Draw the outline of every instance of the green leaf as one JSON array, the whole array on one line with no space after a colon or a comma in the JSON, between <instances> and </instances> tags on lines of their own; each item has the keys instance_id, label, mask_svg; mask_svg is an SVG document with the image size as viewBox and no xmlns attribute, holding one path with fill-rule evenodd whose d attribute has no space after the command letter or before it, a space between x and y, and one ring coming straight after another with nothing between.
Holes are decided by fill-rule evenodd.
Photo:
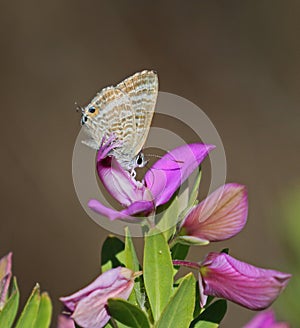
<instances>
[{"instance_id":1,"label":"green leaf","mask_svg":"<svg viewBox=\"0 0 300 328\"><path fill-rule=\"evenodd\" d=\"M206 308L210 305L215 298L214 296L208 296L206 302L205 308L201 308L200 304L200 300L199 283L199 279L196 283L195 287L196 295L195 306L194 310L193 317L196 318L202 313L204 312Z\"/></svg>"},{"instance_id":2,"label":"green leaf","mask_svg":"<svg viewBox=\"0 0 300 328\"><path fill-rule=\"evenodd\" d=\"M188 273L182 280L176 292L166 307L162 314L157 323L156 328L188 328L193 318L194 305L195 301L195 279L192 273Z\"/></svg>"},{"instance_id":3,"label":"green leaf","mask_svg":"<svg viewBox=\"0 0 300 328\"><path fill-rule=\"evenodd\" d=\"M135 272L139 271L140 269L139 261L138 260L134 246L128 227L126 227L125 230L125 244L124 257L125 261L124 262L125 266ZM135 281L133 291L129 297L129 301L134 304L137 305L143 306L145 297L142 293L141 288L141 277L137 277Z\"/></svg>"},{"instance_id":4,"label":"green leaf","mask_svg":"<svg viewBox=\"0 0 300 328\"><path fill-rule=\"evenodd\" d=\"M161 231L162 231L164 235L166 240L170 240L168 239L174 234L176 227L177 221L178 223L179 207L178 198L176 195L171 201L166 204L168 206L162 206L161 215L160 219L157 225L157 228Z\"/></svg>"},{"instance_id":5,"label":"green leaf","mask_svg":"<svg viewBox=\"0 0 300 328\"><path fill-rule=\"evenodd\" d=\"M186 257L189 251L189 246L178 243L171 248L171 252L172 260L184 260ZM174 266L173 272L174 276L176 275L180 268L180 266Z\"/></svg>"},{"instance_id":6,"label":"green leaf","mask_svg":"<svg viewBox=\"0 0 300 328\"><path fill-rule=\"evenodd\" d=\"M180 244L178 243L173 246L171 250L172 259L175 260L183 260L185 259L187 255L189 250L189 246L187 245Z\"/></svg>"},{"instance_id":7,"label":"green leaf","mask_svg":"<svg viewBox=\"0 0 300 328\"><path fill-rule=\"evenodd\" d=\"M178 222L181 222L186 216L190 210L194 205L198 204L198 200L197 200L200 182L201 180L201 168L199 168L199 172L190 195L188 203L186 207L180 214L178 220Z\"/></svg>"},{"instance_id":8,"label":"green leaf","mask_svg":"<svg viewBox=\"0 0 300 328\"><path fill-rule=\"evenodd\" d=\"M52 313L52 305L51 300L48 294L46 293L42 293L39 308L38 313L35 324L34 328L47 328L50 326Z\"/></svg>"},{"instance_id":9,"label":"green leaf","mask_svg":"<svg viewBox=\"0 0 300 328\"><path fill-rule=\"evenodd\" d=\"M123 264L119 259L120 253L124 252L124 246L125 248L124 242L112 235L109 235L103 244L101 254L101 267L102 273L113 268L120 266L124 265Z\"/></svg>"},{"instance_id":10,"label":"green leaf","mask_svg":"<svg viewBox=\"0 0 300 328\"><path fill-rule=\"evenodd\" d=\"M10 328L12 325L15 319L17 312L19 304L19 299L20 297L16 279L14 276L13 283L13 287L12 292L10 296L6 302L3 308L0 313L0 327Z\"/></svg>"},{"instance_id":11,"label":"green leaf","mask_svg":"<svg viewBox=\"0 0 300 328\"><path fill-rule=\"evenodd\" d=\"M193 322L190 326L190 328L218 328L220 324L206 321L200 321L195 324Z\"/></svg>"},{"instance_id":12,"label":"green leaf","mask_svg":"<svg viewBox=\"0 0 300 328\"><path fill-rule=\"evenodd\" d=\"M229 254L229 248L225 248L221 250L221 253Z\"/></svg>"},{"instance_id":13,"label":"green leaf","mask_svg":"<svg viewBox=\"0 0 300 328\"><path fill-rule=\"evenodd\" d=\"M38 284L36 284L25 306L17 323L15 328L30 328L35 327L35 324L37 316L39 310L40 300L40 288Z\"/></svg>"},{"instance_id":14,"label":"green leaf","mask_svg":"<svg viewBox=\"0 0 300 328\"><path fill-rule=\"evenodd\" d=\"M217 328L224 317L226 313L227 309L227 304L226 300L218 300L213 303L194 320L191 325L190 328Z\"/></svg>"},{"instance_id":15,"label":"green leaf","mask_svg":"<svg viewBox=\"0 0 300 328\"><path fill-rule=\"evenodd\" d=\"M115 298L116 299L109 299L108 302L109 312L113 318L124 324L129 327L136 328L150 328L150 325L146 315L140 308L128 302L123 299L119 299Z\"/></svg>"},{"instance_id":16,"label":"green leaf","mask_svg":"<svg viewBox=\"0 0 300 328\"><path fill-rule=\"evenodd\" d=\"M112 318L111 319L105 326L105 328L131 328L127 326L116 320ZM79 325L78 328L80 328Z\"/></svg>"},{"instance_id":17,"label":"green leaf","mask_svg":"<svg viewBox=\"0 0 300 328\"><path fill-rule=\"evenodd\" d=\"M173 266L169 248L167 242L162 233L160 233L157 229L153 229L145 238L143 273L145 286L152 312L154 320L157 321L170 298L172 294L173 276Z\"/></svg>"},{"instance_id":18,"label":"green leaf","mask_svg":"<svg viewBox=\"0 0 300 328\"><path fill-rule=\"evenodd\" d=\"M202 175L201 168L199 168L199 172L196 179L192 190L190 196L189 200L188 207L189 208L193 206L198 202L197 200L201 178Z\"/></svg>"},{"instance_id":19,"label":"green leaf","mask_svg":"<svg viewBox=\"0 0 300 328\"><path fill-rule=\"evenodd\" d=\"M125 230L125 243L124 256L125 260L124 263L127 268L132 270L132 271L136 272L140 270L140 267L138 259L133 242L128 227L126 227Z\"/></svg>"},{"instance_id":20,"label":"green leaf","mask_svg":"<svg viewBox=\"0 0 300 328\"><path fill-rule=\"evenodd\" d=\"M115 327L120 328L130 328L130 327L116 320L114 320L117 325L114 325L113 328L117 328ZM106 326L104 327L106 328Z\"/></svg>"},{"instance_id":21,"label":"green leaf","mask_svg":"<svg viewBox=\"0 0 300 328\"><path fill-rule=\"evenodd\" d=\"M179 209L180 213L183 209L187 208L190 195L188 183L188 181L185 181L180 187L180 191L178 194L178 199Z\"/></svg>"},{"instance_id":22,"label":"green leaf","mask_svg":"<svg viewBox=\"0 0 300 328\"><path fill-rule=\"evenodd\" d=\"M201 308L200 303L200 298L199 285L199 281L196 281L195 288L195 305L193 314L193 318L195 318L199 316L201 312L205 311L203 310L205 309Z\"/></svg>"}]
</instances>

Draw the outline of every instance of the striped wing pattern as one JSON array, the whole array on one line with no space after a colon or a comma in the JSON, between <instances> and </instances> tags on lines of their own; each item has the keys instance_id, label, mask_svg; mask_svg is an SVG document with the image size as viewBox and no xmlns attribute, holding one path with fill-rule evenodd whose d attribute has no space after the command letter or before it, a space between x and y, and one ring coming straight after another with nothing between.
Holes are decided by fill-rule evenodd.
<instances>
[{"instance_id":1,"label":"striped wing pattern","mask_svg":"<svg viewBox=\"0 0 300 328\"><path fill-rule=\"evenodd\" d=\"M98 93L91 102L84 110L84 115L88 118L84 126L91 139L84 141L84 143L93 148L98 149L103 137L107 137L114 134L116 140L121 142L121 147L113 149L112 153L123 166L130 166L133 162L135 157L141 150L146 140L150 127L156 102L158 91L158 79L156 74L152 71L142 71L126 79L115 87L112 86L105 88ZM92 114L88 113L91 107L96 111Z\"/></svg>"},{"instance_id":2,"label":"striped wing pattern","mask_svg":"<svg viewBox=\"0 0 300 328\"><path fill-rule=\"evenodd\" d=\"M116 139L122 141L122 145L126 150L132 142L132 138L135 134L134 115L129 97L120 90L113 87L108 87L99 92L89 105L89 107L93 107L97 109L98 115L88 120L85 125L88 133L92 139L90 142L94 143L93 148L98 149L104 136L110 137L111 133L115 135Z\"/></svg>"},{"instance_id":3,"label":"striped wing pattern","mask_svg":"<svg viewBox=\"0 0 300 328\"><path fill-rule=\"evenodd\" d=\"M117 89L118 88L125 92L130 97L135 117L136 132L135 139L134 143L132 144L134 155L137 155L141 150L145 142L148 135L156 103L158 92L158 81L157 74L152 71L146 71L146 70L135 74L117 85Z\"/></svg>"}]
</instances>

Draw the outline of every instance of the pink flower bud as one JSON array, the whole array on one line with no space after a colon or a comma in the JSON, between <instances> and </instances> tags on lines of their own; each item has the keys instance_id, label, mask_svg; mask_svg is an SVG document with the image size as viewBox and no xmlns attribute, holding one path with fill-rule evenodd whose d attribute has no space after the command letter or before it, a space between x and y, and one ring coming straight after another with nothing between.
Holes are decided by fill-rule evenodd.
<instances>
[{"instance_id":1,"label":"pink flower bud","mask_svg":"<svg viewBox=\"0 0 300 328\"><path fill-rule=\"evenodd\" d=\"M179 239L189 241L190 237L203 243L205 241L219 241L227 239L237 234L245 225L247 218L248 211L247 192L245 186L233 183L229 183L219 188L191 210L183 221L181 225L180 235Z\"/></svg>"},{"instance_id":2,"label":"pink flower bud","mask_svg":"<svg viewBox=\"0 0 300 328\"><path fill-rule=\"evenodd\" d=\"M59 315L58 320L57 328L75 328L75 324L73 320L69 317L64 315Z\"/></svg>"},{"instance_id":3,"label":"pink flower bud","mask_svg":"<svg viewBox=\"0 0 300 328\"><path fill-rule=\"evenodd\" d=\"M199 282L200 288L200 293L202 296L209 295L227 299L252 310L261 310L267 308L278 297L280 293L286 286L291 276L290 274L284 273L277 271L259 268L237 260L225 253L217 253L213 252L208 254L204 261L200 264L200 270L201 278Z\"/></svg>"},{"instance_id":4,"label":"pink flower bud","mask_svg":"<svg viewBox=\"0 0 300 328\"><path fill-rule=\"evenodd\" d=\"M129 296L133 288L135 275L134 272L129 269L122 267L118 267L107 271L101 275L94 281L86 287L70 296L59 298L71 312L71 318L79 325L84 328L99 328L104 327L109 320L110 316L106 308L108 298L120 298L127 299Z\"/></svg>"},{"instance_id":5,"label":"pink flower bud","mask_svg":"<svg viewBox=\"0 0 300 328\"><path fill-rule=\"evenodd\" d=\"M247 324L242 328L289 328L289 327L288 323L282 322L278 322L276 321L274 312L272 310L268 310L258 314Z\"/></svg>"},{"instance_id":6,"label":"pink flower bud","mask_svg":"<svg viewBox=\"0 0 300 328\"><path fill-rule=\"evenodd\" d=\"M0 259L0 310L2 309L5 304L7 297L9 287L12 274L11 270L12 266L12 253L10 253Z\"/></svg>"}]
</instances>

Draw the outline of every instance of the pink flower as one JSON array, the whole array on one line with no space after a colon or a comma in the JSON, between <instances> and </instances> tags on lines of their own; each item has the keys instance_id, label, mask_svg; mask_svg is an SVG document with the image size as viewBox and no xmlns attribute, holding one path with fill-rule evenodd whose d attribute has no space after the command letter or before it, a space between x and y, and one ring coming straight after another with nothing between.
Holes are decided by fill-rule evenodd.
<instances>
[{"instance_id":1,"label":"pink flower","mask_svg":"<svg viewBox=\"0 0 300 328\"><path fill-rule=\"evenodd\" d=\"M266 308L271 305L274 300L278 297L280 293L286 286L291 276L290 274L284 273L277 271L259 268L237 260L225 253L218 253L212 252L207 255L205 259L200 265L200 277L199 281L201 300L201 305L205 306L207 294L208 295L224 298L250 309L255 310L261 310Z\"/></svg>"},{"instance_id":2,"label":"pink flower","mask_svg":"<svg viewBox=\"0 0 300 328\"><path fill-rule=\"evenodd\" d=\"M64 315L59 315L58 319L58 323L57 328L75 328L75 324L73 320L70 318Z\"/></svg>"},{"instance_id":3,"label":"pink flower","mask_svg":"<svg viewBox=\"0 0 300 328\"><path fill-rule=\"evenodd\" d=\"M248 210L247 192L245 186L233 183L229 183L219 188L199 204L193 207L182 222L179 234L180 235L179 240L188 242L189 243L202 243L212 241L219 241L227 239L237 234L245 226L247 218Z\"/></svg>"},{"instance_id":4,"label":"pink flower","mask_svg":"<svg viewBox=\"0 0 300 328\"><path fill-rule=\"evenodd\" d=\"M104 327L110 318L106 308L108 299L116 297L126 299L128 298L133 288L135 276L135 273L129 269L122 267L118 267L113 269L112 269L105 272L101 275L93 282L81 290L69 296L60 298L60 299L68 309L72 312L71 317L77 324L84 328L99 328Z\"/></svg>"},{"instance_id":5,"label":"pink flower","mask_svg":"<svg viewBox=\"0 0 300 328\"><path fill-rule=\"evenodd\" d=\"M272 310L268 310L258 314L247 324L242 328L289 328L289 327L288 323L281 322L277 322L275 316L274 312Z\"/></svg>"},{"instance_id":6,"label":"pink flower","mask_svg":"<svg viewBox=\"0 0 300 328\"><path fill-rule=\"evenodd\" d=\"M169 152L156 162L146 173L143 182L136 181L126 170L125 171L113 156L109 156L110 151L117 146L113 138L108 138L108 141L102 143L98 152L97 159L97 170L99 178L107 190L125 209L119 211L106 207L97 200L93 199L89 201L88 206L96 212L107 217L111 220L121 219L132 220L140 220L134 215L148 215L153 212L157 206L164 204L170 200L173 194L195 169L196 169L215 146L198 143L180 146Z\"/></svg>"},{"instance_id":7,"label":"pink flower","mask_svg":"<svg viewBox=\"0 0 300 328\"><path fill-rule=\"evenodd\" d=\"M0 259L0 310L2 309L5 304L7 298L8 292L9 287L12 274L11 270L12 266L12 253L10 252L5 256Z\"/></svg>"}]
</instances>

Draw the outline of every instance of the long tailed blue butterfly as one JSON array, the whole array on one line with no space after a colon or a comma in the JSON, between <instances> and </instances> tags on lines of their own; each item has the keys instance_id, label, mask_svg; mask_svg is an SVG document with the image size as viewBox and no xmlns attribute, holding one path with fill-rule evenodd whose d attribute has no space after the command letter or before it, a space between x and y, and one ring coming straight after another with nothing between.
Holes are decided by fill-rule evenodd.
<instances>
[{"instance_id":1,"label":"long tailed blue butterfly","mask_svg":"<svg viewBox=\"0 0 300 328\"><path fill-rule=\"evenodd\" d=\"M110 86L103 89L98 93L87 106L81 109L82 113L81 123L89 135L90 139L82 142L95 149L99 149L103 137L108 137L114 134L116 142L120 142L120 146L112 150L110 154L115 157L123 168L135 175L134 168L145 166L147 162L144 157L141 151L147 138L155 108L158 92L158 79L157 74L153 71L144 70L129 77L115 86Z\"/></svg>"}]
</instances>

